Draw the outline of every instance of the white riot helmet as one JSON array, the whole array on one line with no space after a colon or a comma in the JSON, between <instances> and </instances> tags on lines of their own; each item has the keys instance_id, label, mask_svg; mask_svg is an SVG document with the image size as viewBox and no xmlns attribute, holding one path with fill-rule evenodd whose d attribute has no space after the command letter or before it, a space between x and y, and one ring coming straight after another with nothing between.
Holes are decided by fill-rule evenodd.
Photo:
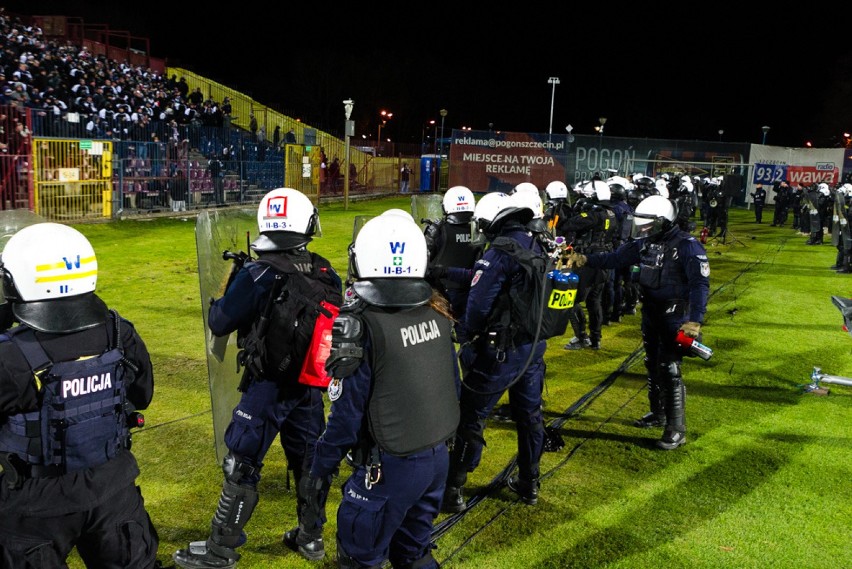
<instances>
[{"instance_id":1,"label":"white riot helmet","mask_svg":"<svg viewBox=\"0 0 852 569\"><path fill-rule=\"evenodd\" d=\"M640 238L657 236L669 230L675 221L677 213L674 204L668 199L660 195L655 195L644 198L635 208L631 233L631 238Z\"/></svg>"},{"instance_id":2,"label":"white riot helmet","mask_svg":"<svg viewBox=\"0 0 852 569\"><path fill-rule=\"evenodd\" d=\"M416 222L412 215L408 212L400 208L392 208L385 211L380 215L385 216L396 216L412 222L412 223L416 223Z\"/></svg>"},{"instance_id":3,"label":"white riot helmet","mask_svg":"<svg viewBox=\"0 0 852 569\"><path fill-rule=\"evenodd\" d=\"M251 245L252 249L259 252L281 251L303 247L312 240L312 236L319 231L319 222L317 209L307 196L297 190L290 188L278 188L267 193L260 201L257 212L259 236Z\"/></svg>"},{"instance_id":4,"label":"white riot helmet","mask_svg":"<svg viewBox=\"0 0 852 569\"><path fill-rule=\"evenodd\" d=\"M98 265L95 253L89 241L77 230L61 224L45 222L23 227L9 239L0 257L0 265L5 298L12 304L12 312L18 320L39 331L55 333L75 332L103 324L108 314L107 306L94 293L97 281Z\"/></svg>"},{"instance_id":5,"label":"white riot helmet","mask_svg":"<svg viewBox=\"0 0 852 569\"><path fill-rule=\"evenodd\" d=\"M511 194L518 193L524 191L528 191L538 193L539 191L537 187L534 183L528 182L522 182L513 187Z\"/></svg>"},{"instance_id":6,"label":"white riot helmet","mask_svg":"<svg viewBox=\"0 0 852 569\"><path fill-rule=\"evenodd\" d=\"M442 206L445 214L449 214L469 212L473 212L475 208L475 198L472 191L468 188L464 186L459 185L449 188L443 197Z\"/></svg>"},{"instance_id":7,"label":"white riot helmet","mask_svg":"<svg viewBox=\"0 0 852 569\"><path fill-rule=\"evenodd\" d=\"M533 211L525 206L519 206L514 196L499 192L490 192L478 200L474 213L474 217L478 231L487 235L495 235L501 222L512 215L517 213L521 223L527 223L532 219Z\"/></svg>"},{"instance_id":8,"label":"white riot helmet","mask_svg":"<svg viewBox=\"0 0 852 569\"><path fill-rule=\"evenodd\" d=\"M601 180L593 180L589 182L589 189L590 197L594 197L599 202L609 202L611 199L611 190L608 184Z\"/></svg>"},{"instance_id":9,"label":"white riot helmet","mask_svg":"<svg viewBox=\"0 0 852 569\"><path fill-rule=\"evenodd\" d=\"M546 186L545 191L547 195L550 200L562 199L566 199L568 195L568 189L565 183L561 181L556 180L551 182Z\"/></svg>"},{"instance_id":10,"label":"white riot helmet","mask_svg":"<svg viewBox=\"0 0 852 569\"><path fill-rule=\"evenodd\" d=\"M529 208L533 213L533 219L542 219L544 214L544 209L541 195L536 186L530 183L525 182L515 186L511 195L515 200L518 205Z\"/></svg>"},{"instance_id":11,"label":"white riot helmet","mask_svg":"<svg viewBox=\"0 0 852 569\"><path fill-rule=\"evenodd\" d=\"M611 176L606 181L607 185L611 187L614 185L618 185L622 187L625 192L629 191L635 188L634 183L630 180L622 176Z\"/></svg>"},{"instance_id":12,"label":"white riot helmet","mask_svg":"<svg viewBox=\"0 0 852 569\"><path fill-rule=\"evenodd\" d=\"M661 178L656 180L655 187L660 196L667 198L669 197L669 192L667 182L665 179Z\"/></svg>"},{"instance_id":13,"label":"white riot helmet","mask_svg":"<svg viewBox=\"0 0 852 569\"><path fill-rule=\"evenodd\" d=\"M850 183L844 183L841 187L841 188L847 196L852 196L852 184Z\"/></svg>"},{"instance_id":14,"label":"white riot helmet","mask_svg":"<svg viewBox=\"0 0 852 569\"><path fill-rule=\"evenodd\" d=\"M830 194L830 189L827 183L820 183L817 188L820 193L825 196L829 196Z\"/></svg>"},{"instance_id":15,"label":"white riot helmet","mask_svg":"<svg viewBox=\"0 0 852 569\"><path fill-rule=\"evenodd\" d=\"M358 233L350 252L350 262L354 270L354 276L359 279L388 278L398 279L405 278L423 278L426 270L428 255L425 237L420 227L415 223L406 219L402 216L386 212L367 221Z\"/></svg>"}]
</instances>

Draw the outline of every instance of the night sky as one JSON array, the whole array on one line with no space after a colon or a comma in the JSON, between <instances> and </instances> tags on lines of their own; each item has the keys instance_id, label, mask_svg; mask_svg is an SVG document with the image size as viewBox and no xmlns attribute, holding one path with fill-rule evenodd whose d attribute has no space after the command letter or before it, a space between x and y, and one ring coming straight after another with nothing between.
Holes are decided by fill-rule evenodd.
<instances>
[{"instance_id":1,"label":"night sky","mask_svg":"<svg viewBox=\"0 0 852 569\"><path fill-rule=\"evenodd\" d=\"M567 18L548 7L520 4L510 10L448 4L412 5L370 13L368 4L348 4L349 14L335 4L234 2L222 9L202 2L76 2L41 0L34 2L1 2L10 12L68 15L151 38L151 54L247 93L260 102L326 130L343 130L343 99L355 99L356 136L365 133L375 138L380 109L395 113L383 132L398 142L419 142L429 119L440 120L439 109L447 108L446 127L517 131L548 132L553 98L553 132L564 133L567 124L573 125L575 134L591 134L604 116L606 136L718 141L741 142L761 142L763 125L771 126L766 143L783 146L835 146L852 127L852 55L841 18L806 12L755 17L732 10L742 4L679 4L689 12L648 11L647 2L625 14L606 4L602 13L589 15L589 7ZM548 77L560 78L555 93Z\"/></svg>"}]
</instances>

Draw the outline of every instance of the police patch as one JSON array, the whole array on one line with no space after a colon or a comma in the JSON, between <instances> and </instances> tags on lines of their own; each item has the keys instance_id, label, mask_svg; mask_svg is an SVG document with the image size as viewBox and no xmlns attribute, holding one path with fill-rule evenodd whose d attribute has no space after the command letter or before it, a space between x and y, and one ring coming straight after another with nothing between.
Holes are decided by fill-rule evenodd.
<instances>
[{"instance_id":1,"label":"police patch","mask_svg":"<svg viewBox=\"0 0 852 569\"><path fill-rule=\"evenodd\" d=\"M701 262L700 265L700 272L703 277L709 277L710 273L710 267L708 262Z\"/></svg>"},{"instance_id":2,"label":"police patch","mask_svg":"<svg viewBox=\"0 0 852 569\"><path fill-rule=\"evenodd\" d=\"M471 281L471 287L475 286L480 278L482 274L483 271L479 270L474 274L474 275Z\"/></svg>"},{"instance_id":3,"label":"police patch","mask_svg":"<svg viewBox=\"0 0 852 569\"><path fill-rule=\"evenodd\" d=\"M341 380L337 378L333 378L330 382L328 386L328 393L330 401L335 401L339 398L342 393L342 384Z\"/></svg>"}]
</instances>

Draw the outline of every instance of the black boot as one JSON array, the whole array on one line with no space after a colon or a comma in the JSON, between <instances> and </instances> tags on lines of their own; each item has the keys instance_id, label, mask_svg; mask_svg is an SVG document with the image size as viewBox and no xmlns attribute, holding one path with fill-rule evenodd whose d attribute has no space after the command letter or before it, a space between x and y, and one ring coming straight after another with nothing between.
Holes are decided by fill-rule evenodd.
<instances>
[{"instance_id":1,"label":"black boot","mask_svg":"<svg viewBox=\"0 0 852 569\"><path fill-rule=\"evenodd\" d=\"M177 566L186 569L233 569L241 556L232 549L216 545L212 540L191 542L187 548L176 551L173 555L173 560Z\"/></svg>"},{"instance_id":2,"label":"black boot","mask_svg":"<svg viewBox=\"0 0 852 569\"><path fill-rule=\"evenodd\" d=\"M640 428L645 428L660 427L665 425L665 415L656 414L652 412L648 412L640 418L634 421L634 426Z\"/></svg>"},{"instance_id":3,"label":"black boot","mask_svg":"<svg viewBox=\"0 0 852 569\"><path fill-rule=\"evenodd\" d=\"M654 379L649 375L647 379L647 388L650 411L638 419L634 421L634 426L640 428L647 428L665 426L666 418L664 407L663 393L658 381Z\"/></svg>"},{"instance_id":4,"label":"black boot","mask_svg":"<svg viewBox=\"0 0 852 569\"><path fill-rule=\"evenodd\" d=\"M463 495L463 486L453 486L447 485L445 489L442 502L441 511L447 513L457 513L462 511L467 507Z\"/></svg>"},{"instance_id":5,"label":"black boot","mask_svg":"<svg viewBox=\"0 0 852 569\"><path fill-rule=\"evenodd\" d=\"M256 489L250 485L237 483L244 476L254 472L253 467L240 461L229 454L222 465L226 475L217 508L212 519L210 537L205 541L191 542L188 548L176 551L173 555L173 559L178 566L187 569L232 569L241 556L234 549L246 542L243 528L251 517L259 498Z\"/></svg>"},{"instance_id":6,"label":"black boot","mask_svg":"<svg viewBox=\"0 0 852 569\"><path fill-rule=\"evenodd\" d=\"M524 480L517 475L510 478L507 483L509 489L516 493L523 502L528 505L536 505L538 501L538 497L540 485L538 477L528 481Z\"/></svg>"},{"instance_id":7,"label":"black boot","mask_svg":"<svg viewBox=\"0 0 852 569\"><path fill-rule=\"evenodd\" d=\"M681 446L686 442L685 411L685 389L680 372L680 365L673 362L670 366L672 372L670 377L666 378L666 384L665 388L666 394L665 408L666 412L666 426L663 436L657 443L657 447L664 450L673 450Z\"/></svg>"},{"instance_id":8,"label":"black boot","mask_svg":"<svg viewBox=\"0 0 852 569\"><path fill-rule=\"evenodd\" d=\"M301 556L310 561L317 561L323 559L325 555L324 542L322 536L322 530L315 532L311 532L303 531L299 526L288 531L283 535L282 542L290 549L299 553Z\"/></svg>"}]
</instances>

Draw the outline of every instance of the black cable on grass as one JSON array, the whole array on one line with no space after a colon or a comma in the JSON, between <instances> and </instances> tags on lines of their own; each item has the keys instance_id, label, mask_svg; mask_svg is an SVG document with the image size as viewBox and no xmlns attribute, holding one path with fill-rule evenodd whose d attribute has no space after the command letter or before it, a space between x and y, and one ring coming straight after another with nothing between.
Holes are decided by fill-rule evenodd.
<instances>
[{"instance_id":1,"label":"black cable on grass","mask_svg":"<svg viewBox=\"0 0 852 569\"><path fill-rule=\"evenodd\" d=\"M546 426L553 428L559 428L569 419L579 414L612 385L617 378L644 357L644 346L640 344L619 366L600 383L582 396L567 409ZM462 511L451 515L433 527L431 540L433 544L469 513L473 508L503 487L514 470L517 459L516 454L484 490L471 497L467 502L467 507ZM441 562L444 563L456 555L481 532L492 524L510 508L501 509L490 517L486 522L470 535ZM539 477L543 479L549 478L569 460L590 438L586 437L575 444L562 461ZM710 292L708 300L730 285L735 284L738 279L763 261L758 260L748 264L731 279ZM595 432L597 432L640 393L644 391L643 386L610 416L600 422ZM517 498L512 504L517 504L521 498Z\"/></svg>"}]
</instances>

